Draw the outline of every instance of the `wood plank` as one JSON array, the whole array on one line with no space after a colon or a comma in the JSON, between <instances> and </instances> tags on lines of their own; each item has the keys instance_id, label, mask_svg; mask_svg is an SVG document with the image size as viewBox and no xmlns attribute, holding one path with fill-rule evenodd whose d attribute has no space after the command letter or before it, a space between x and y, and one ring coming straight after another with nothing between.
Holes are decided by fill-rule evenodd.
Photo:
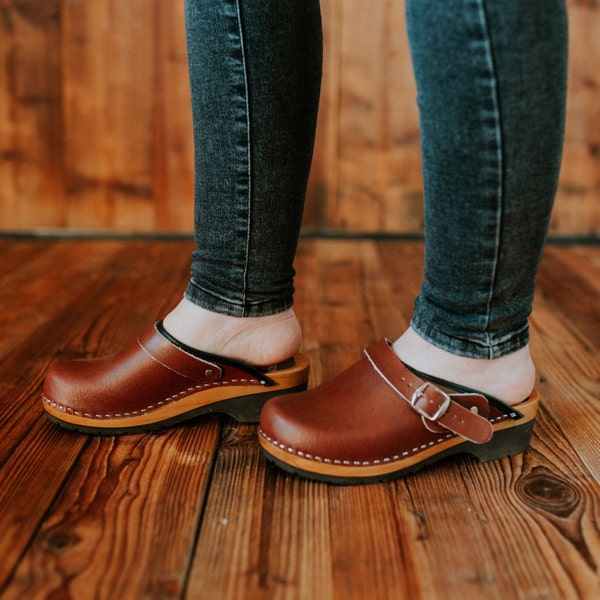
<instances>
[{"instance_id":1,"label":"wood plank","mask_svg":"<svg viewBox=\"0 0 600 600\"><path fill-rule=\"evenodd\" d=\"M573 273L573 275L581 279L581 288L592 290L592 293L600 293L600 257L593 247L581 246L560 246L549 244L545 247L543 259L541 266L545 271L552 270L553 263L557 262L562 266L562 270L567 269ZM548 287L542 280L540 287L547 290L549 294L553 294L553 289ZM591 293L587 291L588 295Z\"/></svg>"},{"instance_id":2,"label":"wood plank","mask_svg":"<svg viewBox=\"0 0 600 600\"><path fill-rule=\"evenodd\" d=\"M92 439L29 549L20 562L5 598L32 598L49 596L106 598L179 597L185 585L187 563L194 546L197 522L202 512L203 500L219 432L218 420L215 416L199 419L195 427L179 427L160 434L97 438ZM87 440L88 436L65 434L73 441Z\"/></svg>"},{"instance_id":3,"label":"wood plank","mask_svg":"<svg viewBox=\"0 0 600 600\"><path fill-rule=\"evenodd\" d=\"M7 460L2 462L0 474L0 524L2 532L0 543L3 559L0 563L0 591L9 584L18 565L32 538L61 488L64 481L87 442L84 436L74 437L53 426L45 419L40 418L39 409L36 420L29 428L26 442L10 449ZM3 432L9 431L3 421ZM24 419L32 418L28 415L23 415ZM3 441L3 455L6 448Z\"/></svg>"},{"instance_id":4,"label":"wood plank","mask_svg":"<svg viewBox=\"0 0 600 600\"><path fill-rule=\"evenodd\" d=\"M154 22L155 12L153 3L146 0L112 0L110 4L111 40L105 63L109 68L109 88L108 121L114 140L110 147L111 169L109 184L114 205L115 222L120 229L131 231L146 231L155 229L154 159L152 149L155 143L154 132L155 72Z\"/></svg>"},{"instance_id":5,"label":"wood plank","mask_svg":"<svg viewBox=\"0 0 600 600\"><path fill-rule=\"evenodd\" d=\"M0 261L0 304L4 309L0 314L0 329L4 332L0 340L0 356L5 357L13 349L30 335L37 325L41 325L62 309L80 293L81 289L96 280L98 271L106 267L107 262L121 244L106 243L90 252L86 252L86 244L65 242L61 243L26 241L19 242L9 242L12 252L2 253ZM48 273L54 273L51 278L46 277Z\"/></svg>"},{"instance_id":6,"label":"wood plank","mask_svg":"<svg viewBox=\"0 0 600 600\"><path fill-rule=\"evenodd\" d=\"M559 597L592 597L597 588L597 574L589 557L597 553L598 528L592 521L598 503L593 478L572 447L562 441L557 449L549 439L563 440L550 417L544 416L532 450L524 456L483 465L467 459L452 461L396 483L354 488L335 488L298 480L263 465L250 441L254 431L232 425L236 446L222 449L215 468L214 495L210 495L190 582L190 594L203 589L227 598L239 597L242 591L255 598L314 598L315 582L332 597L355 598L460 598L484 595L494 598ZM334 360L333 354L327 354L328 336L340 339L340 362L349 359L351 338L360 339L366 321L348 315L379 313L385 309L378 294L356 293L365 287L364 272L376 283L388 261L379 264L373 254L373 242L314 242L297 261L300 282L305 264L312 281L310 291L320 299L311 305L306 290L302 296L303 316L319 329L321 362ZM415 251L409 271L419 273L423 259ZM398 248L398 244L385 245L388 257ZM305 553L313 541L321 553ZM406 268L407 258L396 263L399 272ZM574 574L573 568L581 559L586 564ZM388 294L387 302L405 301ZM307 580L301 576L301 569L312 574ZM264 545L278 550L264 554ZM566 494L567 500L552 496L557 493ZM564 564L557 562L556 555L564 556ZM587 531L574 539L573 532ZM308 314L311 306L319 315ZM392 281L382 288L389 292ZM511 558L519 556L518 565Z\"/></svg>"},{"instance_id":7,"label":"wood plank","mask_svg":"<svg viewBox=\"0 0 600 600\"><path fill-rule=\"evenodd\" d=\"M600 349L600 306L598 288L600 281L595 277L585 278L572 268L569 263L564 263L555 249L549 248L540 266L538 277L538 285L545 298L545 302L554 302L558 309L565 319L565 323L580 330L596 347Z\"/></svg>"},{"instance_id":8,"label":"wood plank","mask_svg":"<svg viewBox=\"0 0 600 600\"><path fill-rule=\"evenodd\" d=\"M314 152L305 205L303 225L306 229L317 230L327 226L327 208L330 203L337 204L339 197L339 163L338 159L340 139L339 121L340 99L339 89L340 83L339 59L341 43L341 17L345 3L341 0L321 0L321 8L323 35L323 71Z\"/></svg>"},{"instance_id":9,"label":"wood plank","mask_svg":"<svg viewBox=\"0 0 600 600\"><path fill-rule=\"evenodd\" d=\"M63 44L65 83L65 156L69 179L71 227L105 229L114 227L131 231L151 229L154 223L151 149L153 145L153 64L154 54L151 35L153 31L153 5L139 0L124 2L109 0L83 3L71 0L64 3L63 19L65 36Z\"/></svg>"},{"instance_id":10,"label":"wood plank","mask_svg":"<svg viewBox=\"0 0 600 600\"><path fill-rule=\"evenodd\" d=\"M387 162L386 171L386 193L384 199L383 231L412 233L424 231L422 173L417 92L412 68L405 17L405 2L390 1L388 5L388 15L385 27L387 64L384 79L387 83L386 92L387 113L385 129L386 141L384 150Z\"/></svg>"},{"instance_id":11,"label":"wood plank","mask_svg":"<svg viewBox=\"0 0 600 600\"><path fill-rule=\"evenodd\" d=\"M340 52L340 94L339 125L341 142L338 149L339 171L339 196L336 203L329 206L328 216L339 229L371 231L381 230L384 226L382 201L385 196L385 182L384 177L386 157L382 148L386 141L387 110L384 72L387 66L386 43L387 36L381 34L388 15L388 3L358 0L351 7L345 3L341 19L342 34Z\"/></svg>"},{"instance_id":12,"label":"wood plank","mask_svg":"<svg viewBox=\"0 0 600 600\"><path fill-rule=\"evenodd\" d=\"M98 245L91 241L75 241L49 242L30 240L8 243L15 251L1 254L2 258L0 270L0 302L3 310L0 314L0 324L6 332L0 341L0 356L7 356L19 343L25 343L33 331L39 335L35 328L44 326L60 312L72 328L71 319L80 318L84 325L90 314L90 303L110 289L111 281L118 277L139 280L143 299L144 282L152 290L151 281L154 277L158 285L168 285L172 296L163 297L163 301L173 303L180 296L179 287L183 291L188 270L189 255L193 246L188 242L172 243L168 241L153 248L121 241L106 241ZM150 272L145 265L157 256L171 264L178 262L178 270L174 275L172 269L161 269L159 260L155 265L156 271ZM53 329L47 343L60 341L58 331ZM119 293L122 282L115 282L115 296ZM135 260L128 256L129 251L136 253L136 246L138 254ZM133 306L134 314L144 309Z\"/></svg>"},{"instance_id":13,"label":"wood plank","mask_svg":"<svg viewBox=\"0 0 600 600\"><path fill-rule=\"evenodd\" d=\"M155 231L191 230L193 223L194 180L192 120L184 20L184 2L166 3L156 1L154 21L155 84L154 95L154 139L153 154L155 201L155 222L153 227Z\"/></svg>"},{"instance_id":14,"label":"wood plank","mask_svg":"<svg viewBox=\"0 0 600 600\"><path fill-rule=\"evenodd\" d=\"M570 473L561 462L553 463L537 451L537 440L523 458L507 459L483 465L465 459L438 467L404 482L409 487L413 514L418 524L418 535L409 537L407 541L411 546L408 552L419 567L417 573L424 598L439 597L457 598L484 596L492 598L569 597L593 597L598 585L597 574L587 558L596 551L598 531L592 520L596 502L592 487L582 490L577 469ZM561 515L554 515L563 508L554 494L576 494L578 501ZM586 538L573 539L571 532L586 529ZM396 507L400 514L407 514L407 508L400 504ZM581 564L576 573L572 568L573 563Z\"/></svg>"},{"instance_id":15,"label":"wood plank","mask_svg":"<svg viewBox=\"0 0 600 600\"><path fill-rule=\"evenodd\" d=\"M564 151L558 192L550 226L551 233L562 235L587 232L597 235L600 228L600 109L597 101L600 76L596 67L600 60L600 48L596 41L600 38L600 5L596 2L582 2L575 0L568 0L569 24L570 39L569 44L569 76Z\"/></svg>"},{"instance_id":16,"label":"wood plank","mask_svg":"<svg viewBox=\"0 0 600 600\"><path fill-rule=\"evenodd\" d=\"M578 454L599 485L600 483L600 450L597 443L597 430L600 417L598 402L600 395L600 383L597 376L600 371L600 348L586 335L586 331L577 329L540 294L536 300L534 313L532 319L532 354L538 369L540 381L539 385L545 408L560 427L562 435Z\"/></svg>"},{"instance_id":17,"label":"wood plank","mask_svg":"<svg viewBox=\"0 0 600 600\"><path fill-rule=\"evenodd\" d=\"M60 302L49 310L35 318L26 310L26 319L17 322L21 329L16 332L22 339L12 341L12 351L1 363L2 384L0 402L0 420L5 428L3 443L0 449L0 462L4 461L22 441L42 413L40 401L40 389L46 369L55 358L81 356L94 350L84 346L79 353L68 345L73 335L73 319L81 319L82 324L91 319L92 326L98 315L114 306L110 296L102 298L102 291L116 293L122 282L115 282L114 289L110 284L110 280L97 277L88 278L82 277L83 288L72 287L69 302L65 295ZM38 298L45 282L52 292L52 278L46 275L53 272L44 260L34 266L38 274L33 279L35 285L33 298ZM28 307L22 296L8 294L4 299L12 304L7 306L7 314L18 313L19 301ZM54 243L49 245L48 254L56 256ZM111 264L104 262L105 272L109 272ZM66 273L74 275L78 271L65 269ZM31 295L31 287L20 290ZM8 289L12 281L4 281ZM90 298L94 298L94 305L90 306ZM87 337L86 341L93 341L94 337ZM89 325L82 330L89 332ZM39 266L47 268L40 272ZM77 251L71 246L71 253ZM28 324L30 330L25 333Z\"/></svg>"},{"instance_id":18,"label":"wood plank","mask_svg":"<svg viewBox=\"0 0 600 600\"><path fill-rule=\"evenodd\" d=\"M291 583L286 566L292 564L292 568L312 573L304 582L316 593L328 583L319 577L318 561L327 568L328 563L326 551L320 544L326 541L318 534L308 542L314 551L312 556L305 553L306 546L299 549L286 535L289 529L279 530L281 515L273 504L277 502L272 480L265 479L265 465L258 452L254 426L240 426L231 421L226 430L215 467L215 472L191 569L187 593L190 598L206 596L231 599L236 598L285 597L288 586L302 584L296 577ZM320 521L304 521L299 514L291 514L286 510L285 516L310 528ZM284 572L272 571L270 562L273 552L285 554L276 558L277 565L284 565ZM301 565L295 560L301 551L306 562ZM280 544L271 547L271 534L275 535ZM305 508L304 515L311 509Z\"/></svg>"},{"instance_id":19,"label":"wood plank","mask_svg":"<svg viewBox=\"0 0 600 600\"><path fill-rule=\"evenodd\" d=\"M109 97L110 92L107 72L110 68L106 54L105 44L111 44L110 29L111 25L108 1L83 2L68 0L63 3L61 48L63 55L63 97L65 120L64 138L65 142L63 159L67 178L68 226L75 229L108 228L114 221L113 211L104 182L110 177L111 134L107 121Z\"/></svg>"},{"instance_id":20,"label":"wood plank","mask_svg":"<svg viewBox=\"0 0 600 600\"><path fill-rule=\"evenodd\" d=\"M250 427L233 425L227 447L221 449L215 468L214 481L188 589L192 597L203 590L231 599L244 593L251 598L314 598L315 581L326 597L355 598L466 598L593 597L598 590L597 564L599 532L594 516L600 500L589 463L597 451L588 447L575 449L551 415L543 411L531 451L523 456L482 465L468 458L447 462L399 482L355 488L336 488L299 480L262 464L251 441L254 434ZM423 261L419 252L399 254L404 260L378 262L372 242L327 242L315 242L300 255L297 267L301 283L304 266L311 275L311 290L320 300L311 304L305 290L297 312L316 329L311 339L321 343L316 362L341 363L354 361L360 333L346 321L386 310L377 293L367 293L386 269L386 284L378 283L381 292L408 279L415 290ZM339 342L337 354L327 349L336 331ZM392 243L385 248L388 257L402 245ZM320 363L319 372L328 375L329 367ZM600 420L596 416L590 420L596 430ZM317 549L307 553L313 542Z\"/></svg>"},{"instance_id":21,"label":"wood plank","mask_svg":"<svg viewBox=\"0 0 600 600\"><path fill-rule=\"evenodd\" d=\"M17 240L12 238L0 238L0 281L6 277L11 275L15 270L23 268L24 265L27 265L38 256L39 250L36 245L28 242L21 243ZM5 284L4 288L9 287Z\"/></svg>"},{"instance_id":22,"label":"wood plank","mask_svg":"<svg viewBox=\"0 0 600 600\"><path fill-rule=\"evenodd\" d=\"M121 251L111 260L104 262L102 270L84 280L81 287L73 287L71 301L58 306L39 320L31 320L31 330L1 363L0 420L5 428L3 443L0 449L0 463L9 455L42 413L39 396L43 376L50 363L59 358L76 358L110 353L131 342L140 331L140 322L145 327L161 315L178 300L187 269L163 269L177 253L181 265L185 263L186 253L181 249L189 248L189 244L141 245L121 242ZM13 303L13 311L17 311L19 296L7 296ZM149 285L148 277L156 273L154 285ZM40 282L51 281L52 277L40 275ZM80 242L77 247L81 248L90 243ZM70 248L77 253L76 245ZM96 266L91 258L89 265ZM111 249L111 242L105 245Z\"/></svg>"},{"instance_id":23,"label":"wood plank","mask_svg":"<svg viewBox=\"0 0 600 600\"><path fill-rule=\"evenodd\" d=\"M61 70L59 47L60 25L59 16L60 0L48 0L41 5L7 3L1 9L0 59L3 65L0 77L0 222L3 229L28 229L63 224L65 208L63 193L62 149Z\"/></svg>"}]
</instances>

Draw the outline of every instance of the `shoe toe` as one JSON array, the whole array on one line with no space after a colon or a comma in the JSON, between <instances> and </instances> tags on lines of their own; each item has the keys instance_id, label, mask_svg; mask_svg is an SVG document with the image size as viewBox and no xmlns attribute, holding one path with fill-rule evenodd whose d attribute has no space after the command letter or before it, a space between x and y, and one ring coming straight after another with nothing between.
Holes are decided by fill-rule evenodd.
<instances>
[{"instance_id":1,"label":"shoe toe","mask_svg":"<svg viewBox=\"0 0 600 600\"><path fill-rule=\"evenodd\" d=\"M71 414L83 414L93 412L93 406L94 388L98 389L97 373L100 359L92 359L88 360L71 360L55 362L48 370L44 381L42 396L44 401L52 407Z\"/></svg>"}]
</instances>

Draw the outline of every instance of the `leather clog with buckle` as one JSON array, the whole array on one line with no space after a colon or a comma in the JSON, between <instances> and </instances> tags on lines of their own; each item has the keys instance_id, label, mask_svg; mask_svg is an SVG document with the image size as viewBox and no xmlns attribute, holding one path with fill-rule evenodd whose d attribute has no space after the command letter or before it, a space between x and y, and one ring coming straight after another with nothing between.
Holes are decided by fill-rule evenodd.
<instances>
[{"instance_id":1,"label":"leather clog with buckle","mask_svg":"<svg viewBox=\"0 0 600 600\"><path fill-rule=\"evenodd\" d=\"M520 453L528 448L540 396L535 390L528 399L513 407L484 394L432 378L407 368L394 353L389 341L385 340L365 350L365 357L329 382L307 392L274 398L267 402L263 409L259 427L259 444L269 460L286 470L314 480L342 484L350 484L390 480L419 470L448 456L469 453L484 462Z\"/></svg>"},{"instance_id":2,"label":"leather clog with buckle","mask_svg":"<svg viewBox=\"0 0 600 600\"><path fill-rule=\"evenodd\" d=\"M116 434L133 433L163 428L208 413L216 412L229 414L241 422L257 422L263 405L272 396L306 389L308 379L309 363L307 358L300 354L283 363L264 369L259 369L243 363L192 349L173 339L159 322L129 347L117 354L102 358L62 361L51 366L44 381L43 406L48 417L57 424L85 433L102 434Z\"/></svg>"}]
</instances>

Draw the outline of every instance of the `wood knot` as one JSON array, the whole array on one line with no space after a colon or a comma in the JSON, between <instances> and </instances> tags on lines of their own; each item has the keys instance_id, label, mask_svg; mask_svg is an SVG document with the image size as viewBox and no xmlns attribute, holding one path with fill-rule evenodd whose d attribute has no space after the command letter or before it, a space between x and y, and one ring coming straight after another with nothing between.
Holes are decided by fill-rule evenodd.
<instances>
[{"instance_id":1,"label":"wood knot","mask_svg":"<svg viewBox=\"0 0 600 600\"><path fill-rule=\"evenodd\" d=\"M524 502L533 508L545 510L563 518L568 517L575 509L580 501L580 493L571 483L555 475L546 469L538 469L520 480L516 487L516 491Z\"/></svg>"},{"instance_id":2,"label":"wood knot","mask_svg":"<svg viewBox=\"0 0 600 600\"><path fill-rule=\"evenodd\" d=\"M44 533L41 544L44 552L52 554L58 553L65 549L75 546L80 543L81 539L77 534L70 530L58 529L54 529Z\"/></svg>"}]
</instances>

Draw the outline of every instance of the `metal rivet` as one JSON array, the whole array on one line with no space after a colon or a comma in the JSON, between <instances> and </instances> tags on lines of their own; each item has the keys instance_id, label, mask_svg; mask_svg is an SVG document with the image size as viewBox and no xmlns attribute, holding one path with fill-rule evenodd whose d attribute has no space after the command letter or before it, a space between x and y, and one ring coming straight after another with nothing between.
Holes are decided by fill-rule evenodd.
<instances>
[{"instance_id":1,"label":"metal rivet","mask_svg":"<svg viewBox=\"0 0 600 600\"><path fill-rule=\"evenodd\" d=\"M208 370L205 370L205 376L208 377L212 377L214 374L214 370L210 369L206 369Z\"/></svg>"},{"instance_id":2,"label":"metal rivet","mask_svg":"<svg viewBox=\"0 0 600 600\"><path fill-rule=\"evenodd\" d=\"M470 411L476 414L478 414L478 410L477 406L472 406L474 407L471 407Z\"/></svg>"}]
</instances>

